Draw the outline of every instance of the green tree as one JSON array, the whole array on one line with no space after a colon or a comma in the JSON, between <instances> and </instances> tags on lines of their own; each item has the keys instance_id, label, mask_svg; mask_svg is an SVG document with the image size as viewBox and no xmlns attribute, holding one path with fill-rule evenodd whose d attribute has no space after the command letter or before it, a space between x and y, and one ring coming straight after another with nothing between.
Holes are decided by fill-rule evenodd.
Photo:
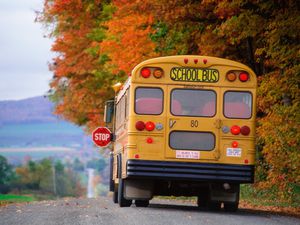
<instances>
[{"instance_id":1,"label":"green tree","mask_svg":"<svg viewBox=\"0 0 300 225\"><path fill-rule=\"evenodd\" d=\"M6 193L9 191L11 183L15 178L15 174L13 170L11 165L9 165L6 158L0 155L0 193Z\"/></svg>"}]
</instances>

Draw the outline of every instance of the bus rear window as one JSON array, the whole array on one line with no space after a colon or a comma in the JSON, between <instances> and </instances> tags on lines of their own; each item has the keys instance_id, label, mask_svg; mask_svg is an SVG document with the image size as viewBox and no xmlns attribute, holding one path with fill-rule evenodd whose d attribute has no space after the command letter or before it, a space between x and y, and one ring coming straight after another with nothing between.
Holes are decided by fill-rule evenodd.
<instances>
[{"instance_id":1,"label":"bus rear window","mask_svg":"<svg viewBox=\"0 0 300 225\"><path fill-rule=\"evenodd\" d=\"M172 149L181 150L196 150L209 151L214 149L215 147L215 135L209 132L200 132L180 131L174 131L170 133L170 146Z\"/></svg>"},{"instance_id":2,"label":"bus rear window","mask_svg":"<svg viewBox=\"0 0 300 225\"><path fill-rule=\"evenodd\" d=\"M171 114L178 116L184 116L207 117L213 117L216 113L216 93L211 90L205 90L183 89L174 89L171 94Z\"/></svg>"},{"instance_id":3,"label":"bus rear window","mask_svg":"<svg viewBox=\"0 0 300 225\"><path fill-rule=\"evenodd\" d=\"M252 110L252 94L249 92L248 92L229 91L225 93L224 98L224 116L228 118L248 119L251 118Z\"/></svg>"},{"instance_id":4,"label":"bus rear window","mask_svg":"<svg viewBox=\"0 0 300 225\"><path fill-rule=\"evenodd\" d=\"M136 114L147 115L158 115L162 113L163 111L163 93L162 89L158 88L148 88L140 87L135 89L135 112Z\"/></svg>"}]
</instances>

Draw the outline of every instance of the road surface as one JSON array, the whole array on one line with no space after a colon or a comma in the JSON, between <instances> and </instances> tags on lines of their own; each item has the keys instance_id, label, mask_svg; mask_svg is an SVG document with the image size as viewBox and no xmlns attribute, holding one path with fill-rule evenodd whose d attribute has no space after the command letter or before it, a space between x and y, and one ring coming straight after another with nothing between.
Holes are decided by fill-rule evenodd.
<instances>
[{"instance_id":1,"label":"road surface","mask_svg":"<svg viewBox=\"0 0 300 225\"><path fill-rule=\"evenodd\" d=\"M300 225L300 219L266 212L242 209L235 213L199 211L197 207L191 203L184 203L179 201L163 200L152 200L148 208L137 208L134 204L129 208L119 208L118 205L112 203L111 199L107 197L100 197L96 199L72 199L52 201L35 202L27 204L9 205L4 207L0 207L0 225L7 225L92 225L96 224L107 225L157 225L161 224L166 225L187 225L191 224L204 225L292 225Z\"/></svg>"}]
</instances>

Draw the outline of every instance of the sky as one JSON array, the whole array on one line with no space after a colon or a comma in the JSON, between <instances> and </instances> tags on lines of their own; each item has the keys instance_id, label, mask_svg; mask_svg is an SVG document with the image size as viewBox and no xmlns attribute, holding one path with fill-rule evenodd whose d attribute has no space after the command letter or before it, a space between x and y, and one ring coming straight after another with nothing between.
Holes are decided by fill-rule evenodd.
<instances>
[{"instance_id":1,"label":"sky","mask_svg":"<svg viewBox=\"0 0 300 225\"><path fill-rule=\"evenodd\" d=\"M0 85L0 100L17 100L31 97L44 95L49 89L49 82L53 74L48 69L48 64L55 55L50 51L52 39L44 38L46 31L40 23L34 22L35 18L35 10L41 10L43 5L43 0L0 0Z\"/></svg>"}]
</instances>

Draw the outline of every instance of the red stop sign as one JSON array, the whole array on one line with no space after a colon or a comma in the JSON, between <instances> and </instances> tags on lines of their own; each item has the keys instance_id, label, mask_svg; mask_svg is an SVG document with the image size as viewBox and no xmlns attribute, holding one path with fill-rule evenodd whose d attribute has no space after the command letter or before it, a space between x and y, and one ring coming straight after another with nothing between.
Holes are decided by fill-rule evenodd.
<instances>
[{"instance_id":1,"label":"red stop sign","mask_svg":"<svg viewBox=\"0 0 300 225\"><path fill-rule=\"evenodd\" d=\"M92 136L94 142L97 146L104 147L108 145L111 141L111 132L108 128L104 127L98 127L93 131Z\"/></svg>"}]
</instances>

